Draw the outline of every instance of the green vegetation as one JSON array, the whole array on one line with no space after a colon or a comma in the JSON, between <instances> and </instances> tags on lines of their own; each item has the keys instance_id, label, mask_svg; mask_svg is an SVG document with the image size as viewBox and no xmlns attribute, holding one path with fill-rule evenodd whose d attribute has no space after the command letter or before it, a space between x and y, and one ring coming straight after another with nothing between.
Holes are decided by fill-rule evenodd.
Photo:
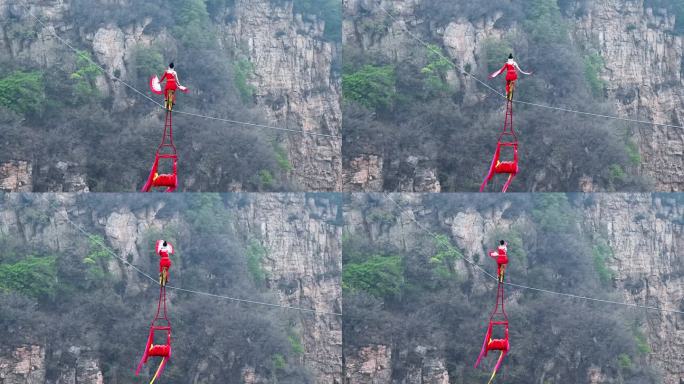
<instances>
[{"instance_id":1,"label":"green vegetation","mask_svg":"<svg viewBox=\"0 0 684 384\"><path fill-rule=\"evenodd\" d=\"M632 367L632 361L629 355L624 353L622 353L618 355L618 361L620 368L625 369L631 369Z\"/></svg>"},{"instance_id":2,"label":"green vegetation","mask_svg":"<svg viewBox=\"0 0 684 384\"><path fill-rule=\"evenodd\" d=\"M637 166L641 164L641 157L639 149L637 145L633 140L627 139L626 147L627 149L627 154L632 165Z\"/></svg>"},{"instance_id":3,"label":"green vegetation","mask_svg":"<svg viewBox=\"0 0 684 384\"><path fill-rule=\"evenodd\" d=\"M291 333L288 337L293 352L298 355L302 355L305 351L299 336L293 333Z\"/></svg>"},{"instance_id":4,"label":"green vegetation","mask_svg":"<svg viewBox=\"0 0 684 384\"><path fill-rule=\"evenodd\" d=\"M562 16L557 0L531 0L524 3L527 17L523 25L532 39L539 43L554 43L567 41L567 30L565 21Z\"/></svg>"},{"instance_id":5,"label":"green vegetation","mask_svg":"<svg viewBox=\"0 0 684 384\"><path fill-rule=\"evenodd\" d=\"M147 84L149 77L155 74L160 75L164 71L165 65L162 54L156 48L150 48L138 45L135 48L133 52L134 69L137 79L137 83L142 86L143 85L147 86Z\"/></svg>"},{"instance_id":6,"label":"green vegetation","mask_svg":"<svg viewBox=\"0 0 684 384\"><path fill-rule=\"evenodd\" d=\"M592 54L584 57L585 71L585 76L592 92L595 97L603 97L606 84L605 81L600 78L600 74L605 65L603 58L597 53Z\"/></svg>"},{"instance_id":7,"label":"green vegetation","mask_svg":"<svg viewBox=\"0 0 684 384\"><path fill-rule=\"evenodd\" d=\"M83 257L83 263L87 268L88 278L92 281L98 282L107 277L106 267L103 263L110 259L111 255L106 251L104 239L100 236L96 235L89 236L89 253Z\"/></svg>"},{"instance_id":8,"label":"green vegetation","mask_svg":"<svg viewBox=\"0 0 684 384\"><path fill-rule=\"evenodd\" d=\"M21 260L11 263L0 264L0 291L7 291L20 293L36 299L54 297L58 283L57 278L56 257L45 257L29 256Z\"/></svg>"},{"instance_id":9,"label":"green vegetation","mask_svg":"<svg viewBox=\"0 0 684 384\"><path fill-rule=\"evenodd\" d=\"M447 57L441 53L441 48L431 43L426 50L428 63L420 71L423 78L425 97L433 97L443 95L448 92L448 84L446 80L447 71L453 67L452 63L444 57Z\"/></svg>"},{"instance_id":10,"label":"green vegetation","mask_svg":"<svg viewBox=\"0 0 684 384\"><path fill-rule=\"evenodd\" d=\"M390 109L394 104L396 97L396 87L395 83L396 79L395 71L393 66L380 66L366 65L357 71L343 75L342 80L343 95L346 100L354 101L372 110L379 110Z\"/></svg>"},{"instance_id":11,"label":"green vegetation","mask_svg":"<svg viewBox=\"0 0 684 384\"><path fill-rule=\"evenodd\" d=\"M603 283L610 283L615 276L614 271L607 267L607 261L613 257L613 253L612 249L605 240L599 239L593 247L592 250L594 266L598 275L600 279Z\"/></svg>"},{"instance_id":12,"label":"green vegetation","mask_svg":"<svg viewBox=\"0 0 684 384\"><path fill-rule=\"evenodd\" d=\"M400 293L404 282L402 262L400 256L388 256L374 255L369 257L364 261L345 265L343 273L342 284L343 289L350 291L362 291L379 298L390 299L397 297Z\"/></svg>"},{"instance_id":13,"label":"green vegetation","mask_svg":"<svg viewBox=\"0 0 684 384\"><path fill-rule=\"evenodd\" d=\"M173 29L174 35L178 37L186 46L197 48L206 48L215 43L215 35L212 30L207 6L204 0L173 0L176 4L174 13L176 25Z\"/></svg>"},{"instance_id":14,"label":"green vegetation","mask_svg":"<svg viewBox=\"0 0 684 384\"><path fill-rule=\"evenodd\" d=\"M611 164L608 169L609 171L609 179L612 185L613 184L617 184L624 181L628 176L627 174L622 167L618 164Z\"/></svg>"},{"instance_id":15,"label":"green vegetation","mask_svg":"<svg viewBox=\"0 0 684 384\"><path fill-rule=\"evenodd\" d=\"M225 207L220 194L214 193L202 193L200 194L193 194L188 200L188 204L189 208L186 214L189 222L194 226L203 228L203 231L208 234L221 233L225 230L225 225L230 221L230 217Z\"/></svg>"},{"instance_id":16,"label":"green vegetation","mask_svg":"<svg viewBox=\"0 0 684 384\"><path fill-rule=\"evenodd\" d=\"M527 256L526 247L523 240L523 231L519 228L514 228L509 231L504 232L492 239L490 243L496 244L496 241L503 239L508 242L508 252L507 254L512 263L515 263L521 265L527 265L528 261Z\"/></svg>"},{"instance_id":17,"label":"green vegetation","mask_svg":"<svg viewBox=\"0 0 684 384\"><path fill-rule=\"evenodd\" d=\"M566 231L567 229L576 224L575 216L571 209L566 194L555 193L557 194L539 194L534 196L534 208L532 212L532 216L535 222L539 224L541 228L547 231L558 232Z\"/></svg>"},{"instance_id":18,"label":"green vegetation","mask_svg":"<svg viewBox=\"0 0 684 384\"><path fill-rule=\"evenodd\" d=\"M430 257L429 262L432 267L434 272L440 277L444 279L456 278L456 272L454 269L454 263L463 257L461 252L450 244L448 237L444 235L437 235L434 241L436 248L436 253Z\"/></svg>"},{"instance_id":19,"label":"green vegetation","mask_svg":"<svg viewBox=\"0 0 684 384\"><path fill-rule=\"evenodd\" d=\"M15 71L5 76L0 78L0 105L1 105L19 114L26 115L38 114L43 110L45 97L45 89L44 78L42 72L36 71Z\"/></svg>"},{"instance_id":20,"label":"green vegetation","mask_svg":"<svg viewBox=\"0 0 684 384\"><path fill-rule=\"evenodd\" d=\"M284 369L286 366L286 361L283 355L281 354L274 354L272 359L273 365L276 369Z\"/></svg>"},{"instance_id":21,"label":"green vegetation","mask_svg":"<svg viewBox=\"0 0 684 384\"><path fill-rule=\"evenodd\" d=\"M252 240L246 250L247 268L254 282L259 285L263 284L268 275L262 266L262 261L268 254L268 250L256 240Z\"/></svg>"},{"instance_id":22,"label":"green vegetation","mask_svg":"<svg viewBox=\"0 0 684 384\"><path fill-rule=\"evenodd\" d=\"M294 169L289 160L288 155L284 147L275 141L273 144L275 154L275 158L279 168L285 172L290 172Z\"/></svg>"},{"instance_id":23,"label":"green vegetation","mask_svg":"<svg viewBox=\"0 0 684 384\"><path fill-rule=\"evenodd\" d=\"M73 90L74 98L76 103L87 103L97 101L101 96L101 95L95 83L97 76L101 74L101 70L97 65L93 64L90 54L84 51L80 51L76 63L76 71L69 76L73 83Z\"/></svg>"},{"instance_id":24,"label":"green vegetation","mask_svg":"<svg viewBox=\"0 0 684 384\"><path fill-rule=\"evenodd\" d=\"M513 53L513 49L510 43L506 40L490 38L486 38L482 44L482 50L484 54L484 60L487 69L487 73L492 73L500 68L510 53Z\"/></svg>"},{"instance_id":25,"label":"green vegetation","mask_svg":"<svg viewBox=\"0 0 684 384\"><path fill-rule=\"evenodd\" d=\"M273 186L275 180L273 175L269 170L263 169L259 171L258 176L259 182L261 186L265 188L269 188Z\"/></svg>"},{"instance_id":26,"label":"green vegetation","mask_svg":"<svg viewBox=\"0 0 684 384\"><path fill-rule=\"evenodd\" d=\"M646 355L652 352L652 349L648 343L648 341L645 334L642 332L637 328L635 328L633 332L638 350L640 354L645 355Z\"/></svg>"},{"instance_id":27,"label":"green vegetation","mask_svg":"<svg viewBox=\"0 0 684 384\"><path fill-rule=\"evenodd\" d=\"M248 82L253 73L253 65L249 60L241 59L234 62L234 82L243 103L249 103L253 102L253 96L256 88Z\"/></svg>"}]
</instances>

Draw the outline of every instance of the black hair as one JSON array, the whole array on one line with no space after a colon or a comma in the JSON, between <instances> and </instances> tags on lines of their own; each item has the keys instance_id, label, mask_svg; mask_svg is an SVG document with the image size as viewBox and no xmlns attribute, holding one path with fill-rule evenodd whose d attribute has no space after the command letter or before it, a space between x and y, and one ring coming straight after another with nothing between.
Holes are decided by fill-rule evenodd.
<instances>
[{"instance_id":1,"label":"black hair","mask_svg":"<svg viewBox=\"0 0 684 384\"><path fill-rule=\"evenodd\" d=\"M165 246L167 246L167 242L165 241L163 241L163 246L167 247Z\"/></svg>"},{"instance_id":2,"label":"black hair","mask_svg":"<svg viewBox=\"0 0 684 384\"><path fill-rule=\"evenodd\" d=\"M513 55L511 52L508 57L508 59L513 59Z\"/></svg>"},{"instance_id":3,"label":"black hair","mask_svg":"<svg viewBox=\"0 0 684 384\"><path fill-rule=\"evenodd\" d=\"M500 240L500 245L505 245L505 241L504 240Z\"/></svg>"},{"instance_id":4,"label":"black hair","mask_svg":"<svg viewBox=\"0 0 684 384\"><path fill-rule=\"evenodd\" d=\"M174 68L174 64L172 61L169 65L169 68L173 69Z\"/></svg>"}]
</instances>

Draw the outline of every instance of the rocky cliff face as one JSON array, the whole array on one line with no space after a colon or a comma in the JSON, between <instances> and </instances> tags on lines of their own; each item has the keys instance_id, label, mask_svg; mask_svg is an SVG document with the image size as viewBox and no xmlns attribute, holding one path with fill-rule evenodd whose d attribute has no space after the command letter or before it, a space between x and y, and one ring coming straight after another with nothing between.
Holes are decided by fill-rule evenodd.
<instances>
[{"instance_id":1,"label":"rocky cliff face","mask_svg":"<svg viewBox=\"0 0 684 384\"><path fill-rule=\"evenodd\" d=\"M307 132L339 136L341 128L340 89L339 82L333 72L333 66L339 46L323 40L325 24L320 20L293 13L292 1L276 2L268 0L251 1L237 0L235 10L235 20L227 24L221 33L224 43L237 47L243 47L254 68L255 77L252 81L256 89L256 97L259 103L268 107L269 115L281 125ZM341 190L342 179L341 148L341 139L319 136L293 134L288 136L289 156L293 163L295 176L307 190Z\"/></svg>"},{"instance_id":2,"label":"rocky cliff face","mask_svg":"<svg viewBox=\"0 0 684 384\"><path fill-rule=\"evenodd\" d=\"M684 208L675 196L660 195L655 198L648 194L629 195L597 194L595 203L584 211L584 229L590 233L605 233L615 256L609 263L610 268L616 273L616 284L622 293L626 302L682 310L684 306L684 255L680 250L684 243ZM668 384L680 384L684 370L681 360L675 357L681 355L684 350L684 326L681 315L661 312L649 312L647 329L648 342L653 352L648 355L651 362L668 373L662 382Z\"/></svg>"},{"instance_id":3,"label":"rocky cliff face","mask_svg":"<svg viewBox=\"0 0 684 384\"><path fill-rule=\"evenodd\" d=\"M324 313L341 312L341 229L341 211L342 207L327 198L306 198L301 195L254 195L251 204L240 210L235 224L238 231L248 238L260 238L269 252L268 259L262 263L268 272L268 282L273 287L289 287L278 292L282 304L308 308ZM342 340L341 319L337 316L302 314L303 342L306 350L304 357L307 366L311 368L320 383L341 384L342 370Z\"/></svg>"},{"instance_id":4,"label":"rocky cliff face","mask_svg":"<svg viewBox=\"0 0 684 384\"><path fill-rule=\"evenodd\" d=\"M223 24L216 25L220 43L225 47L242 51L253 67L254 73L249 80L256 89L255 98L273 125L306 132L336 136L332 137L298 134L287 134L284 140L293 169L291 179L304 190L334 191L342 188L340 125L341 117L339 81L332 65L337 59L339 44L326 41L323 37L325 23L315 18L294 13L292 1L277 2L268 0L254 1L236 1L229 17L225 18ZM134 68L133 58L136 47L148 47L175 46L173 37L164 29L151 34L145 32L151 20L139 20L129 25L104 24L89 33L70 22L69 14L72 6L71 1L42 2L27 1L33 14L48 24L48 29L35 23L24 6L9 0L0 0L0 18L14 21L0 27L0 54L12 60L33 62L47 68L63 63L63 57L74 55L51 34L55 33L68 40L75 38L85 43L95 60L106 69L107 75L98 76L97 87L105 97L111 97L113 111L124 111L136 104L147 101L131 96L125 85L112 79L112 75L124 79ZM57 191L83 191L72 184L49 189ZM4 178L0 172L0 183L9 184L13 180ZM72 177L88 178L83 173Z\"/></svg>"},{"instance_id":5,"label":"rocky cliff face","mask_svg":"<svg viewBox=\"0 0 684 384\"><path fill-rule=\"evenodd\" d=\"M681 125L684 120L680 110L684 101L682 71L683 37L674 34L675 17L665 9L654 9L646 7L643 0L635 1L610 0L592 3L586 12L571 23L574 28L573 34L577 42L588 52L597 51L605 61L605 67L601 74L605 82L609 98L613 101L621 116L630 117L634 116L657 123ZM644 173L655 178L657 191L684 191L684 182L681 176L684 172L684 129L658 126L637 125L633 134L638 143L643 161L641 166Z\"/></svg>"},{"instance_id":6,"label":"rocky cliff face","mask_svg":"<svg viewBox=\"0 0 684 384\"><path fill-rule=\"evenodd\" d=\"M605 63L600 76L606 83L608 99L614 104L616 115L667 124L681 125L682 87L682 37L673 33L675 17L663 9L650 9L642 1L611 0L600 2L577 2L573 18L567 21L574 41L586 54L599 53ZM520 27L514 24L503 29L496 27L503 14L493 13L477 21L457 18L442 26L420 16L418 10L424 0L381 1L380 5L392 13L398 21L388 18L375 2L363 0L345 0L345 18L343 30L343 44L360 48L369 55L385 56L397 61L410 60L420 45L405 32L406 27L421 38L439 42L460 69L475 71L484 64L477 59L483 57L481 50L483 40L514 34ZM681 191L684 187L681 176L684 169L684 130L680 128L640 125L633 125L633 139L637 142L642 161L640 166L642 174L655 180L655 188L659 191ZM366 173L383 175L381 155L379 151L344 160L350 163L347 189L358 190L362 188L354 180ZM488 91L458 72L452 71L448 77L453 87L464 92L463 105L472 105L482 100ZM376 155L381 160L370 163L363 158ZM370 183L362 190L373 191L376 184ZM587 185L578 185L576 190L585 190ZM396 190L409 192L418 190L408 188ZM357 171L359 162L364 165Z\"/></svg>"},{"instance_id":7,"label":"rocky cliff face","mask_svg":"<svg viewBox=\"0 0 684 384\"><path fill-rule=\"evenodd\" d=\"M268 285L280 299L281 304L308 308L328 313L341 311L340 275L341 267L341 231L340 204L332 197L308 197L302 194L253 194L244 199L247 203L235 209L233 225L236 233L248 239L258 239L269 254L262 262L262 266L268 273ZM145 234L150 230L161 230L181 224L177 215L157 217L166 204L161 200L133 209L123 204L107 212L99 214L79 206L77 194L41 195L32 196L32 209L48 211L54 201L60 206L55 213L40 219L25 216L6 205L0 206L0 235L13 236L29 244L47 244L59 251L73 250L76 240L82 236L63 216L68 214L70 219L83 225L94 225L103 231L105 240L117 253L127 256L132 264L145 265L147 254L142 251L149 248ZM5 384L42 383L102 383L102 362L82 345L29 344L13 350L0 349L0 382ZM296 326L303 340L303 363L312 373L316 383L341 383L342 351L341 318L335 315L302 313ZM126 291L134 293L144 289L149 283L113 258L107 269L115 278L126 281ZM248 367L243 374L245 382L261 383L270 382ZM49 377L61 377L56 381L45 380L47 366L59 368ZM8 199L22 199L24 195L14 195Z\"/></svg>"},{"instance_id":8,"label":"rocky cliff face","mask_svg":"<svg viewBox=\"0 0 684 384\"><path fill-rule=\"evenodd\" d=\"M679 252L684 236L684 208L675 196L642 194L597 194L584 197L586 208L580 210L582 230L589 234L600 233L606 238L615 255L607 261L609 268L615 272L615 285L626 302L681 310L684 303L684 260ZM397 222L378 221L373 219L370 212L350 211L345 214L345 231L351 235L360 230L376 244L387 243L404 250L414 249L427 235L424 230L414 223L413 218L430 230L448 234L452 243L458 246L465 256L472 260L487 247L486 241L499 233L524 223L530 218L525 214L513 216L503 213L512 205L506 204L478 211L471 208L453 215L425 208L422 195L392 195L403 208L399 211L393 202L383 198L378 210L396 213ZM430 352L429 346L422 346L413 351L393 351L391 345L368 345L344 357L347 383L392 383L392 357L410 354L417 357L399 382L410 383L448 383L449 376L444 359ZM684 349L684 329L681 315L649 311L645 332L652 352L648 354L648 359L665 373L663 384L680 384L684 367L678 357ZM473 281L473 287L485 287L485 276L460 259L455 266L461 276L466 276ZM609 374L596 367L588 378L587 382L605 382ZM486 260L479 260L484 268Z\"/></svg>"}]
</instances>

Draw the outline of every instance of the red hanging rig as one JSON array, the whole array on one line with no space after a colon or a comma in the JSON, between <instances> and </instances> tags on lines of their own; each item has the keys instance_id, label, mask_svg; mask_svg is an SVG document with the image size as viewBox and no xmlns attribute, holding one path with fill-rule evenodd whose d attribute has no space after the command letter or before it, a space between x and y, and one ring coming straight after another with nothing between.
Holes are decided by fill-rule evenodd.
<instances>
[{"instance_id":1,"label":"red hanging rig","mask_svg":"<svg viewBox=\"0 0 684 384\"><path fill-rule=\"evenodd\" d=\"M497 263L497 270L498 274L497 283L497 296L495 306L490 316L488 325L482 348L474 367L477 368L483 357L486 357L490 351L499 351L500 353L488 384L492 383L505 357L510 350L509 337L509 325L504 303L504 290L503 275L508 259L505 249L499 248L498 252L490 251L489 254Z\"/></svg>"},{"instance_id":2,"label":"red hanging rig","mask_svg":"<svg viewBox=\"0 0 684 384\"><path fill-rule=\"evenodd\" d=\"M172 354L171 339L172 328L167 313L166 290L166 282L168 278L168 271L171 265L169 255L173 254L173 246L162 240L158 240L156 246L157 253L160 257L160 291L157 310L154 318L150 326L145 351L134 374L138 376L142 368L148 361L149 357L162 357L161 362L150 383L152 384L163 372ZM159 339L162 343L155 343L155 335L162 335Z\"/></svg>"},{"instance_id":3,"label":"red hanging rig","mask_svg":"<svg viewBox=\"0 0 684 384\"><path fill-rule=\"evenodd\" d=\"M481 185L480 192L484 192L487 185L493 178L497 174L507 174L508 178L503 187L502 192L506 192L515 176L518 174L518 140L513 127L513 109L512 100L507 100L507 104L504 124L503 129L497 141L497 145L493 159L488 173ZM504 161L501 160L502 152L507 153L512 153L512 160Z\"/></svg>"},{"instance_id":4,"label":"red hanging rig","mask_svg":"<svg viewBox=\"0 0 684 384\"><path fill-rule=\"evenodd\" d=\"M178 184L177 175L177 154L175 146L173 142L172 119L172 111L166 110L165 124L163 136L161 142L156 151L155 158L150 174L146 183L141 191L144 192L149 192L155 189L160 189L165 192L174 192L177 188ZM160 163L167 172L168 173L160 173Z\"/></svg>"}]
</instances>

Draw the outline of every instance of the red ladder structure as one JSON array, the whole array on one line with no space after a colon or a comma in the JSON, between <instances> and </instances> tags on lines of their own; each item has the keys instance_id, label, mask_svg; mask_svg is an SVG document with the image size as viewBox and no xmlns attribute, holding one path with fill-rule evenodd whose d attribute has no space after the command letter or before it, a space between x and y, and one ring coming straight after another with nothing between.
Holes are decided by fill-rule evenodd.
<instances>
[{"instance_id":1,"label":"red ladder structure","mask_svg":"<svg viewBox=\"0 0 684 384\"><path fill-rule=\"evenodd\" d=\"M150 383L151 384L162 374L168 361L170 360L172 352L171 343L171 324L167 314L166 287L166 283L168 276L168 270L171 264L168 258L169 254L167 253L165 258L159 251L162 240L158 240L156 248L161 257L160 262L160 290L157 309L155 316L151 323L144 353L134 374L138 376L142 368L148 361L149 357L162 357L161 362ZM155 335L162 334L161 340L163 342L155 345ZM169 253L173 253L172 246Z\"/></svg>"},{"instance_id":2,"label":"red ladder structure","mask_svg":"<svg viewBox=\"0 0 684 384\"><path fill-rule=\"evenodd\" d=\"M163 136L161 142L156 151L155 158L151 171L146 183L141 190L143 192L149 192L155 189L160 188L164 192L174 192L177 188L178 184L177 175L177 152L173 140L172 111L167 109L166 110L165 122ZM172 162L171 167L171 173L161 174L159 172L160 160L164 163Z\"/></svg>"},{"instance_id":3,"label":"red ladder structure","mask_svg":"<svg viewBox=\"0 0 684 384\"><path fill-rule=\"evenodd\" d=\"M502 192L506 192L515 176L518 174L518 140L513 125L513 105L512 100L508 99L507 104L505 118L503 129L497 140L497 145L493 159L488 173L481 185L480 192L484 192L489 181L491 181L496 174L508 174L508 178L503 187ZM513 152L513 157L512 161L501 161L501 154L502 150L509 151L511 148Z\"/></svg>"},{"instance_id":4,"label":"red ladder structure","mask_svg":"<svg viewBox=\"0 0 684 384\"><path fill-rule=\"evenodd\" d=\"M500 353L488 384L492 383L505 357L510 350L509 337L509 325L504 303L504 283L502 266L508 263L508 256L504 253L503 255L498 255L496 259L498 267L497 286L497 294L495 306L490 315L488 326L481 351L474 366L476 369L483 358L486 357L489 351L499 351ZM501 338L495 338L495 329L498 336L499 334ZM495 252L490 252L490 257L491 255Z\"/></svg>"}]
</instances>

